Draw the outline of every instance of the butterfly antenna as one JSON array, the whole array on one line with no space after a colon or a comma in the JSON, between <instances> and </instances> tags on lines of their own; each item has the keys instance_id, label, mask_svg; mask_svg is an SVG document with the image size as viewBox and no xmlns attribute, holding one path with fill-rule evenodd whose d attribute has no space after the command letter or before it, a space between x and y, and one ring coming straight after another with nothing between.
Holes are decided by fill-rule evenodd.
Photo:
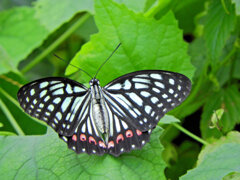
<instances>
[{"instance_id":1,"label":"butterfly antenna","mask_svg":"<svg viewBox=\"0 0 240 180\"><path fill-rule=\"evenodd\" d=\"M54 56L63 61L69 65L70 65L85 73L90 77L91 77L92 80L94 78L88 73L82 69L70 63L68 63L63 59L57 55L55 53Z\"/></svg>"},{"instance_id":2,"label":"butterfly antenna","mask_svg":"<svg viewBox=\"0 0 240 180\"><path fill-rule=\"evenodd\" d=\"M121 44L120 42L111 54L101 65L98 69L94 77L94 79L95 79L97 75L100 70L104 65L112 56L120 46Z\"/></svg>"}]
</instances>

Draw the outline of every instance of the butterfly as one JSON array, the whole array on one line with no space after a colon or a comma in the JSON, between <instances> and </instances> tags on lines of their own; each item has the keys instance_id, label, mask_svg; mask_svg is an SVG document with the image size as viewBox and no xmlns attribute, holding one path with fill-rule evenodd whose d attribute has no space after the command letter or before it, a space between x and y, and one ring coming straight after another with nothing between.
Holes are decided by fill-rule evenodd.
<instances>
[{"instance_id":1,"label":"butterfly","mask_svg":"<svg viewBox=\"0 0 240 180\"><path fill-rule=\"evenodd\" d=\"M50 77L37 80L29 83L20 88L17 95L20 104L24 111L30 115L44 121L58 133L60 138L64 140L68 145L68 147L78 153L83 153L102 155L106 153L117 156L125 152L129 152L136 149L141 149L149 140L152 131L163 116L186 99L190 92L191 88L191 81L185 76L181 74L173 72L158 70L143 70L130 73L117 78L109 83L105 86L101 88L99 80L94 77L89 81L90 89L82 84L70 79L62 77Z\"/></svg>"}]
</instances>

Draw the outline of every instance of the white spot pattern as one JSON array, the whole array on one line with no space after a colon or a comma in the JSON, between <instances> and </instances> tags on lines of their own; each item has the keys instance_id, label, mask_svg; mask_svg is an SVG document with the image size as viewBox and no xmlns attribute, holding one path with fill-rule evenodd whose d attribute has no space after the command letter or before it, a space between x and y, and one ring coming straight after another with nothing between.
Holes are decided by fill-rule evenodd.
<instances>
[{"instance_id":1,"label":"white spot pattern","mask_svg":"<svg viewBox=\"0 0 240 180\"><path fill-rule=\"evenodd\" d=\"M35 90L33 89L31 89L30 94L32 97L35 93Z\"/></svg>"},{"instance_id":2,"label":"white spot pattern","mask_svg":"<svg viewBox=\"0 0 240 180\"><path fill-rule=\"evenodd\" d=\"M40 88L44 88L48 86L50 84L47 82L42 82L39 86Z\"/></svg>"},{"instance_id":3,"label":"white spot pattern","mask_svg":"<svg viewBox=\"0 0 240 180\"><path fill-rule=\"evenodd\" d=\"M157 86L163 89L165 88L164 84L160 82L154 82L156 86Z\"/></svg>"},{"instance_id":4,"label":"white spot pattern","mask_svg":"<svg viewBox=\"0 0 240 180\"><path fill-rule=\"evenodd\" d=\"M150 107L152 106L146 105L145 107L145 111L148 115L149 114L152 108Z\"/></svg>"},{"instance_id":5,"label":"white spot pattern","mask_svg":"<svg viewBox=\"0 0 240 180\"><path fill-rule=\"evenodd\" d=\"M129 80L126 80L123 85L123 89L126 90L130 90L131 86L131 84Z\"/></svg>"},{"instance_id":6,"label":"white spot pattern","mask_svg":"<svg viewBox=\"0 0 240 180\"><path fill-rule=\"evenodd\" d=\"M145 89L149 87L148 85L140 83L135 83L135 88L138 89Z\"/></svg>"},{"instance_id":7,"label":"white spot pattern","mask_svg":"<svg viewBox=\"0 0 240 180\"><path fill-rule=\"evenodd\" d=\"M41 98L47 94L47 90L43 90L40 94L40 98Z\"/></svg>"},{"instance_id":8,"label":"white spot pattern","mask_svg":"<svg viewBox=\"0 0 240 180\"><path fill-rule=\"evenodd\" d=\"M155 79L162 80L162 76L159 74L150 74L150 77Z\"/></svg>"},{"instance_id":9,"label":"white spot pattern","mask_svg":"<svg viewBox=\"0 0 240 180\"><path fill-rule=\"evenodd\" d=\"M174 79L170 78L169 81L170 84L174 85L175 83Z\"/></svg>"},{"instance_id":10,"label":"white spot pattern","mask_svg":"<svg viewBox=\"0 0 240 180\"><path fill-rule=\"evenodd\" d=\"M72 94L73 92L72 88L68 83L66 87L66 91L68 94Z\"/></svg>"},{"instance_id":11,"label":"white spot pattern","mask_svg":"<svg viewBox=\"0 0 240 180\"><path fill-rule=\"evenodd\" d=\"M142 106L143 105L143 101L136 93L132 92L128 94L131 99L139 106Z\"/></svg>"},{"instance_id":12,"label":"white spot pattern","mask_svg":"<svg viewBox=\"0 0 240 180\"><path fill-rule=\"evenodd\" d=\"M73 97L66 97L61 106L62 112L66 112L65 111L71 102L72 98Z\"/></svg>"},{"instance_id":13,"label":"white spot pattern","mask_svg":"<svg viewBox=\"0 0 240 180\"><path fill-rule=\"evenodd\" d=\"M58 89L51 94L53 95L63 95L64 93L63 89L61 88L62 89Z\"/></svg>"}]
</instances>

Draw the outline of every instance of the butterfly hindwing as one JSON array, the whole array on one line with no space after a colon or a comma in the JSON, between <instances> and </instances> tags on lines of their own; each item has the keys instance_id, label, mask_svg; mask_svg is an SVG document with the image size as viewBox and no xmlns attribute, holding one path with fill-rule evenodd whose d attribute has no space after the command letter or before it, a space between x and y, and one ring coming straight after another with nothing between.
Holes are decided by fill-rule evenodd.
<instances>
[{"instance_id":1,"label":"butterfly hindwing","mask_svg":"<svg viewBox=\"0 0 240 180\"><path fill-rule=\"evenodd\" d=\"M66 78L56 77L51 77L34 81L24 86L20 89L18 93L18 97L21 107L30 115L46 122L57 132L61 135L72 135L75 130L77 126L83 118L84 112L85 107L86 109L86 102L90 101L90 92L86 87L79 83L75 81Z\"/></svg>"},{"instance_id":2,"label":"butterfly hindwing","mask_svg":"<svg viewBox=\"0 0 240 180\"><path fill-rule=\"evenodd\" d=\"M69 149L73 150L77 153L82 153L84 152L90 154L96 154L101 155L105 153L107 149L105 144L102 138L100 133L98 131L95 123L93 119L90 114L91 110L91 103L89 100L87 107L85 111L87 115L81 122L77 128L72 136L60 136L68 145Z\"/></svg>"},{"instance_id":3,"label":"butterfly hindwing","mask_svg":"<svg viewBox=\"0 0 240 180\"><path fill-rule=\"evenodd\" d=\"M108 102L106 102L106 106L108 110L109 120L109 135L107 147L108 151L108 153L114 155L114 156L118 156L124 152L129 152L132 150L139 149L143 147L149 140L150 136L152 130L151 129L147 131L143 132L136 128L124 120L122 118L114 109L114 107Z\"/></svg>"},{"instance_id":4,"label":"butterfly hindwing","mask_svg":"<svg viewBox=\"0 0 240 180\"><path fill-rule=\"evenodd\" d=\"M147 70L143 71L139 71L127 74L116 79L106 85L103 89L106 100L110 102L118 110L118 114L130 124L143 132L148 130L154 128L160 119L166 113L178 105L185 100L189 93L191 88L191 84L190 80L186 77L184 75L172 72L156 70Z\"/></svg>"}]
</instances>

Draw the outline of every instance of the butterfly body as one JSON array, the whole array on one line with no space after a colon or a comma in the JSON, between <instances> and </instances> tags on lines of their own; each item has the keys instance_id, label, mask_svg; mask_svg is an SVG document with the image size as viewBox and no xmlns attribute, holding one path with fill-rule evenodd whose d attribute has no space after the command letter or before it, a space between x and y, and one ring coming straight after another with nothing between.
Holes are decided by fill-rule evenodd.
<instances>
[{"instance_id":1,"label":"butterfly body","mask_svg":"<svg viewBox=\"0 0 240 180\"><path fill-rule=\"evenodd\" d=\"M117 156L125 152L129 152L135 149L141 149L149 140L152 131L164 114L171 110L185 100L189 93L191 88L191 82L187 77L181 74L167 71L155 70L144 70L130 73L122 76L114 80L105 86L101 88L99 81L94 78L89 82L90 88L85 87L84 85L70 79L57 77L46 78L34 81L22 87L18 93L18 97L20 104L25 111L32 116L44 121L53 128L68 145L68 147L78 153L96 154L100 155L107 153Z\"/></svg>"},{"instance_id":2,"label":"butterfly body","mask_svg":"<svg viewBox=\"0 0 240 180\"><path fill-rule=\"evenodd\" d=\"M108 134L109 132L109 119L105 103L105 100L103 94L102 89L100 86L99 80L98 80L94 78L89 82L91 91L91 100L92 112L92 116L96 124L96 126L98 130L101 134Z\"/></svg>"}]
</instances>

